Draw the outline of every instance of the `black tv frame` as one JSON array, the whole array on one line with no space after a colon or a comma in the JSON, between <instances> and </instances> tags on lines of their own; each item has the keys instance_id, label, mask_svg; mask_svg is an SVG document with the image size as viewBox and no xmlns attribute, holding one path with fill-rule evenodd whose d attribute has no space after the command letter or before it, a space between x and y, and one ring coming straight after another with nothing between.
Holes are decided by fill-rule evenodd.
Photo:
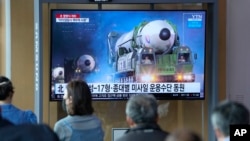
<instances>
[{"instance_id":1,"label":"black tv frame","mask_svg":"<svg viewBox=\"0 0 250 141\"><path fill-rule=\"evenodd\" d=\"M205 81L206 89L205 93L209 94L208 99L208 114L210 115L214 106L218 103L218 54L219 50L218 39L218 0L115 0L99 2L92 2L89 0L34 0L34 59L35 57L34 64L34 77L35 87L34 92L35 104L34 102L35 108L35 112L38 118L38 122L42 122L43 100L43 42L42 44L43 38L43 19L42 21L43 15L43 3L72 4L98 4L98 9L102 9L102 4L149 4L151 8L154 8L154 4L179 4L198 3L207 4L207 19L210 23L207 23L207 27L210 32L206 33L206 43L208 55L206 57L206 69L209 68L209 71L207 71L205 76L206 82ZM214 132L209 132L209 137L208 135L210 141L215 140ZM209 131L212 131L212 125L209 119Z\"/></svg>"}]
</instances>

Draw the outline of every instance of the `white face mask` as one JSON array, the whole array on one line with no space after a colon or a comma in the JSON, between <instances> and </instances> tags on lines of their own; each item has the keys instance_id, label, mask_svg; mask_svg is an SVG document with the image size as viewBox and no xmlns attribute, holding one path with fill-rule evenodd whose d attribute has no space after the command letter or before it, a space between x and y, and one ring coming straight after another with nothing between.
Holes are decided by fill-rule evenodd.
<instances>
[{"instance_id":1,"label":"white face mask","mask_svg":"<svg viewBox=\"0 0 250 141\"><path fill-rule=\"evenodd\" d=\"M68 92L66 88L64 91L63 99L65 99L65 101L68 97Z\"/></svg>"}]
</instances>

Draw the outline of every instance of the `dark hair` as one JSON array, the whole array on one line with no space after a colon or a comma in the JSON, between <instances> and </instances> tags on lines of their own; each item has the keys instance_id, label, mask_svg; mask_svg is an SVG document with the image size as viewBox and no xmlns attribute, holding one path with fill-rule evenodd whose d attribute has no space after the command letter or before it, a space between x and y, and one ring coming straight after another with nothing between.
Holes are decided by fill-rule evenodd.
<instances>
[{"instance_id":1,"label":"dark hair","mask_svg":"<svg viewBox=\"0 0 250 141\"><path fill-rule=\"evenodd\" d=\"M87 83L81 80L73 80L69 82L67 86L68 97L72 96L72 104L69 110L69 115L91 115L94 111L93 107L92 106L92 98L90 89Z\"/></svg>"},{"instance_id":2,"label":"dark hair","mask_svg":"<svg viewBox=\"0 0 250 141\"><path fill-rule=\"evenodd\" d=\"M214 109L212 113L212 123L214 127L220 129L222 133L226 136L228 136L230 132L229 127L230 129L230 125L235 124L249 124L249 112L247 108L242 104L237 102L229 101L224 101L221 103L216 107Z\"/></svg>"},{"instance_id":3,"label":"dark hair","mask_svg":"<svg viewBox=\"0 0 250 141\"><path fill-rule=\"evenodd\" d=\"M6 77L4 76L0 76L0 100L5 100L8 96L9 98L10 94L14 92L14 88L11 81Z\"/></svg>"}]
</instances>

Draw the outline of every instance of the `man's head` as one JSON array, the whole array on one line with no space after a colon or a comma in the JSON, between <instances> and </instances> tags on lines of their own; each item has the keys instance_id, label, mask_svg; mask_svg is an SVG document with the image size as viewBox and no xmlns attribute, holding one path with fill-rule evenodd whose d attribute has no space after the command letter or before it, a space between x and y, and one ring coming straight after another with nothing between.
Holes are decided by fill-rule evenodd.
<instances>
[{"instance_id":1,"label":"man's head","mask_svg":"<svg viewBox=\"0 0 250 141\"><path fill-rule=\"evenodd\" d=\"M158 114L157 109L158 107L157 102L154 96L149 94L143 94L139 95L136 95L131 97L128 101L126 105L126 111L127 121L130 126L131 127L132 127L138 124L145 124L155 123L157 122Z\"/></svg>"},{"instance_id":2,"label":"man's head","mask_svg":"<svg viewBox=\"0 0 250 141\"><path fill-rule=\"evenodd\" d=\"M7 99L7 98L11 98L14 92L14 88L11 81L6 77L4 76L0 76L0 101L3 101Z\"/></svg>"},{"instance_id":3,"label":"man's head","mask_svg":"<svg viewBox=\"0 0 250 141\"><path fill-rule=\"evenodd\" d=\"M201 140L200 136L196 133L188 129L178 129L173 132L167 137L166 141L201 141Z\"/></svg>"},{"instance_id":4,"label":"man's head","mask_svg":"<svg viewBox=\"0 0 250 141\"><path fill-rule=\"evenodd\" d=\"M214 128L216 136L218 139L227 137L230 133L230 129L229 129L231 124L249 124L249 112L247 108L244 105L237 102L229 101L223 101L216 107L214 109L211 116L212 124Z\"/></svg>"},{"instance_id":5,"label":"man's head","mask_svg":"<svg viewBox=\"0 0 250 141\"><path fill-rule=\"evenodd\" d=\"M2 118L2 114L1 107L0 105L0 129L8 126L13 125L12 123L7 120Z\"/></svg>"}]
</instances>

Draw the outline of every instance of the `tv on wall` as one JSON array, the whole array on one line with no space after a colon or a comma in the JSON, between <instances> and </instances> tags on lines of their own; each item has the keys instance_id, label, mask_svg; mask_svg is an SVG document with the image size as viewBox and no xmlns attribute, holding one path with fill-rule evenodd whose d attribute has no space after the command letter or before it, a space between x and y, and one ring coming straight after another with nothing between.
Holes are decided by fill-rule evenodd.
<instances>
[{"instance_id":1,"label":"tv on wall","mask_svg":"<svg viewBox=\"0 0 250 141\"><path fill-rule=\"evenodd\" d=\"M188 99L204 99L205 67L205 60L206 48L205 43L206 25L206 11L200 10L187 11L173 10L169 11L145 10L144 11L136 10L63 10L55 9L51 11L51 44L50 68L51 72L50 87L50 100L54 101L61 100L68 81L75 79L80 79L87 82L92 93L93 100L127 100L131 95L142 94L152 94L158 99L179 99L183 100Z\"/></svg>"}]
</instances>

